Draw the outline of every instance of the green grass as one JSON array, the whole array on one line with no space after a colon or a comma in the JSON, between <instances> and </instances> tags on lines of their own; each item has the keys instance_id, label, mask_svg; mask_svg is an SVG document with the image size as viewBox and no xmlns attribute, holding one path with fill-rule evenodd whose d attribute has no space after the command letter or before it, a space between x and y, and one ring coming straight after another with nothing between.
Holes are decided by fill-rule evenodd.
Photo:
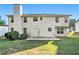
<instances>
[{"instance_id":1,"label":"green grass","mask_svg":"<svg viewBox=\"0 0 79 59\"><path fill-rule=\"evenodd\" d=\"M79 33L77 32L76 32L71 36L73 37L77 38L75 37L79 38Z\"/></svg>"},{"instance_id":2,"label":"green grass","mask_svg":"<svg viewBox=\"0 0 79 59\"><path fill-rule=\"evenodd\" d=\"M19 40L11 41L5 40L0 40L0 54L5 55L6 54L10 54L21 51L31 49L42 46L48 44L49 41L47 40L40 40L38 41L39 40L35 41ZM67 37L63 37L65 38L59 38L63 40L54 41L52 40L53 41L52 45L56 45L58 48L57 49L57 53L55 54L64 55L71 55L75 54L78 55L79 53L79 38L71 37L73 38L69 37L71 38ZM52 47L52 46L51 45L51 47Z\"/></svg>"},{"instance_id":3,"label":"green grass","mask_svg":"<svg viewBox=\"0 0 79 59\"><path fill-rule=\"evenodd\" d=\"M56 55L57 51L57 46L53 44L52 45L53 41L49 41L47 44L37 47L31 49L20 51L12 54L15 55Z\"/></svg>"},{"instance_id":4,"label":"green grass","mask_svg":"<svg viewBox=\"0 0 79 59\"><path fill-rule=\"evenodd\" d=\"M69 37L71 38L63 38L63 40L59 41L55 41L54 44L58 46L58 49L57 54L66 55L75 55L79 54L79 38L73 38Z\"/></svg>"},{"instance_id":5,"label":"green grass","mask_svg":"<svg viewBox=\"0 0 79 59\"><path fill-rule=\"evenodd\" d=\"M3 55L7 54L11 54L22 50L29 49L40 46L48 43L46 42L48 41L32 41L20 40L11 41L5 40L0 40L0 54L5 54Z\"/></svg>"}]
</instances>

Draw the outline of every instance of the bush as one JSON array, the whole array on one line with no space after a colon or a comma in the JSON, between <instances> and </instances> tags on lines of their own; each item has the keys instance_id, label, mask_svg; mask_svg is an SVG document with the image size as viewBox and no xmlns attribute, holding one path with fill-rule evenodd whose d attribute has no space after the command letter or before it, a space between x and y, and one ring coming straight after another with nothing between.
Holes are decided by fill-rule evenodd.
<instances>
[{"instance_id":1,"label":"bush","mask_svg":"<svg viewBox=\"0 0 79 59\"><path fill-rule=\"evenodd\" d=\"M4 35L7 39L14 40L19 38L19 33L16 31L13 31L9 32L4 34Z\"/></svg>"},{"instance_id":2,"label":"bush","mask_svg":"<svg viewBox=\"0 0 79 59\"><path fill-rule=\"evenodd\" d=\"M3 35L8 39L11 39L11 32L8 32Z\"/></svg>"},{"instance_id":3,"label":"bush","mask_svg":"<svg viewBox=\"0 0 79 59\"><path fill-rule=\"evenodd\" d=\"M15 31L12 31L11 34L12 39L18 39L19 37L19 32Z\"/></svg>"},{"instance_id":4,"label":"bush","mask_svg":"<svg viewBox=\"0 0 79 59\"><path fill-rule=\"evenodd\" d=\"M24 39L28 38L28 34L24 33L23 33L20 35L20 39Z\"/></svg>"},{"instance_id":5,"label":"bush","mask_svg":"<svg viewBox=\"0 0 79 59\"><path fill-rule=\"evenodd\" d=\"M8 33L6 33L5 32L4 37L7 37L8 35Z\"/></svg>"}]
</instances>

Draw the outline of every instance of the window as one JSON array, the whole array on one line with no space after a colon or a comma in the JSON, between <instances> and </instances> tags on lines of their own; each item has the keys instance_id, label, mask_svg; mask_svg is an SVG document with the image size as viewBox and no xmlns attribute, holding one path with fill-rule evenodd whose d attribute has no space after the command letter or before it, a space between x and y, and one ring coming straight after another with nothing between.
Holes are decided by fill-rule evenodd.
<instances>
[{"instance_id":1,"label":"window","mask_svg":"<svg viewBox=\"0 0 79 59\"><path fill-rule=\"evenodd\" d=\"M52 28L48 28L48 31L52 31Z\"/></svg>"},{"instance_id":2,"label":"window","mask_svg":"<svg viewBox=\"0 0 79 59\"><path fill-rule=\"evenodd\" d=\"M65 19L65 23L68 23L68 19L66 17Z\"/></svg>"},{"instance_id":3,"label":"window","mask_svg":"<svg viewBox=\"0 0 79 59\"><path fill-rule=\"evenodd\" d=\"M15 28L11 28L11 31L15 30L13 29Z\"/></svg>"},{"instance_id":4,"label":"window","mask_svg":"<svg viewBox=\"0 0 79 59\"><path fill-rule=\"evenodd\" d=\"M42 20L42 17L40 17L40 20Z\"/></svg>"},{"instance_id":5,"label":"window","mask_svg":"<svg viewBox=\"0 0 79 59\"><path fill-rule=\"evenodd\" d=\"M65 33L64 32L64 29L63 28L59 29L61 30L61 34Z\"/></svg>"},{"instance_id":6,"label":"window","mask_svg":"<svg viewBox=\"0 0 79 59\"><path fill-rule=\"evenodd\" d=\"M26 33L27 32L27 28L23 28L23 33Z\"/></svg>"},{"instance_id":7,"label":"window","mask_svg":"<svg viewBox=\"0 0 79 59\"><path fill-rule=\"evenodd\" d=\"M64 33L64 29L62 28L57 28L57 34L63 34Z\"/></svg>"},{"instance_id":8,"label":"window","mask_svg":"<svg viewBox=\"0 0 79 59\"><path fill-rule=\"evenodd\" d=\"M14 21L14 18L12 16L11 18L11 23L15 22Z\"/></svg>"},{"instance_id":9,"label":"window","mask_svg":"<svg viewBox=\"0 0 79 59\"><path fill-rule=\"evenodd\" d=\"M38 17L33 17L33 21L38 21Z\"/></svg>"},{"instance_id":10,"label":"window","mask_svg":"<svg viewBox=\"0 0 79 59\"><path fill-rule=\"evenodd\" d=\"M59 21L59 17L56 17L56 23L60 22Z\"/></svg>"},{"instance_id":11,"label":"window","mask_svg":"<svg viewBox=\"0 0 79 59\"><path fill-rule=\"evenodd\" d=\"M24 23L28 22L27 21L27 17L24 17Z\"/></svg>"}]
</instances>

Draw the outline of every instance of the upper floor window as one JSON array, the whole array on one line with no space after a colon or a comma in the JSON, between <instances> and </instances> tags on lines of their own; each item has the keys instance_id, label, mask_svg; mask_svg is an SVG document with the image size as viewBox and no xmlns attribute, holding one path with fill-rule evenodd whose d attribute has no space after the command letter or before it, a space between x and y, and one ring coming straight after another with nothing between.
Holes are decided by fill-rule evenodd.
<instances>
[{"instance_id":1,"label":"upper floor window","mask_svg":"<svg viewBox=\"0 0 79 59\"><path fill-rule=\"evenodd\" d=\"M65 19L65 23L68 23L68 19L66 17Z\"/></svg>"},{"instance_id":2,"label":"upper floor window","mask_svg":"<svg viewBox=\"0 0 79 59\"><path fill-rule=\"evenodd\" d=\"M11 23L15 22L14 21L14 18L12 16L11 18Z\"/></svg>"},{"instance_id":3,"label":"upper floor window","mask_svg":"<svg viewBox=\"0 0 79 59\"><path fill-rule=\"evenodd\" d=\"M27 21L27 17L24 17L24 23L28 22Z\"/></svg>"},{"instance_id":4,"label":"upper floor window","mask_svg":"<svg viewBox=\"0 0 79 59\"><path fill-rule=\"evenodd\" d=\"M59 21L59 17L55 17L57 18L55 20L57 24Z\"/></svg>"},{"instance_id":5,"label":"upper floor window","mask_svg":"<svg viewBox=\"0 0 79 59\"><path fill-rule=\"evenodd\" d=\"M41 15L40 20L43 20Z\"/></svg>"},{"instance_id":6,"label":"upper floor window","mask_svg":"<svg viewBox=\"0 0 79 59\"><path fill-rule=\"evenodd\" d=\"M52 31L52 28L48 28L48 31Z\"/></svg>"},{"instance_id":7,"label":"upper floor window","mask_svg":"<svg viewBox=\"0 0 79 59\"><path fill-rule=\"evenodd\" d=\"M38 17L33 17L33 21L38 21Z\"/></svg>"}]
</instances>

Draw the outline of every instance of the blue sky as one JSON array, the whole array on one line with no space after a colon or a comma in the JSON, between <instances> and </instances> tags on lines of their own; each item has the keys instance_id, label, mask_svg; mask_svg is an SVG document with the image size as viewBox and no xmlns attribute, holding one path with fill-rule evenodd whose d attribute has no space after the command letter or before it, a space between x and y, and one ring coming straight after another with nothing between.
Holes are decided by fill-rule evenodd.
<instances>
[{"instance_id":1,"label":"blue sky","mask_svg":"<svg viewBox=\"0 0 79 59\"><path fill-rule=\"evenodd\" d=\"M78 19L79 17L79 4L24 4L23 7L23 13L26 14L68 14L73 15L69 18L73 18ZM13 12L13 5L11 4L0 4L0 16L2 16L2 19L6 21L6 23L8 23L8 19L7 19L6 15L12 14Z\"/></svg>"}]
</instances>

